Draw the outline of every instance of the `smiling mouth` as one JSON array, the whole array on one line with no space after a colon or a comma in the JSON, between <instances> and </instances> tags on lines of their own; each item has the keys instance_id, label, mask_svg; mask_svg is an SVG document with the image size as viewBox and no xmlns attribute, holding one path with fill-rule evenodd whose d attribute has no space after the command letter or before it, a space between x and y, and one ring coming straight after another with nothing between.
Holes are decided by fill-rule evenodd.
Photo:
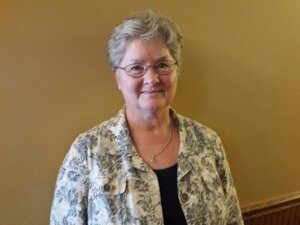
<instances>
[{"instance_id":1,"label":"smiling mouth","mask_svg":"<svg viewBox=\"0 0 300 225\"><path fill-rule=\"evenodd\" d=\"M163 91L161 90L154 90L150 91L142 91L141 93L150 94L154 93L152 94L156 93L159 93Z\"/></svg>"},{"instance_id":2,"label":"smiling mouth","mask_svg":"<svg viewBox=\"0 0 300 225\"><path fill-rule=\"evenodd\" d=\"M163 90L159 88L148 88L150 89L145 89L140 92L142 93L153 93L162 92Z\"/></svg>"}]
</instances>

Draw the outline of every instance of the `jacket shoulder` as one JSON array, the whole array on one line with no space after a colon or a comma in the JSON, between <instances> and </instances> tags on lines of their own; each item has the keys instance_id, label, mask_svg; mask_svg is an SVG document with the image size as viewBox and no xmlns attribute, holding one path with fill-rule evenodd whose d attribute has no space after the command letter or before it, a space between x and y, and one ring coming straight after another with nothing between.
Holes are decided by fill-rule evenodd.
<instances>
[{"instance_id":1,"label":"jacket shoulder","mask_svg":"<svg viewBox=\"0 0 300 225\"><path fill-rule=\"evenodd\" d=\"M219 137L217 133L214 130L207 126L197 121L186 117L181 115L177 115L181 129L185 130L186 132L190 132L195 133L202 136L206 139L219 139Z\"/></svg>"},{"instance_id":2,"label":"jacket shoulder","mask_svg":"<svg viewBox=\"0 0 300 225\"><path fill-rule=\"evenodd\" d=\"M72 146L79 150L83 150L84 151L96 149L108 148L117 145L118 136L120 139L120 135L122 135L124 124L123 117L121 112L119 112L116 116L109 119L105 121L78 135L74 142L73 142Z\"/></svg>"}]
</instances>

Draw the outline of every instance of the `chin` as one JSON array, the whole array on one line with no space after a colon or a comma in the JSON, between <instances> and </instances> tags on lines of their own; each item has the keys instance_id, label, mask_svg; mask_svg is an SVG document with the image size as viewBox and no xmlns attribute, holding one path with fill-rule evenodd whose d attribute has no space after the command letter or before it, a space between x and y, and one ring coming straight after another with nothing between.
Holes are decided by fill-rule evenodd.
<instances>
[{"instance_id":1,"label":"chin","mask_svg":"<svg viewBox=\"0 0 300 225\"><path fill-rule=\"evenodd\" d=\"M161 103L162 102L158 103L144 104L140 106L140 109L147 111L157 112L158 111L164 109L164 108L169 106L169 105L165 103Z\"/></svg>"}]
</instances>

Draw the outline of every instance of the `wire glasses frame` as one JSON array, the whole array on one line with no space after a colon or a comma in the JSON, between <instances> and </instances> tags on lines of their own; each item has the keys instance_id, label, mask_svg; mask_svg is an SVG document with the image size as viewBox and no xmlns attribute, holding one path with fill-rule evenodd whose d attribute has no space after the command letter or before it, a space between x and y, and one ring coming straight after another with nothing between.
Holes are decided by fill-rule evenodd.
<instances>
[{"instance_id":1,"label":"wire glasses frame","mask_svg":"<svg viewBox=\"0 0 300 225\"><path fill-rule=\"evenodd\" d=\"M170 60L165 60L151 65L147 65L142 63L136 63L130 64L124 67L115 67L115 68L124 70L127 75L134 78L137 78L142 76L145 75L149 68L152 67L155 72L156 73L160 75L168 75L173 72L175 67L177 64L178 63Z\"/></svg>"}]
</instances>

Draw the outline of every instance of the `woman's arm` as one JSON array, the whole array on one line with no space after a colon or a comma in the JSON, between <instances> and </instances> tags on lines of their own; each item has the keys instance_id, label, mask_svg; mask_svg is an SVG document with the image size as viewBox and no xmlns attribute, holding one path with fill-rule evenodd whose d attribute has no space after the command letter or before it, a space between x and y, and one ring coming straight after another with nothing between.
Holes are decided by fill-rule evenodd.
<instances>
[{"instance_id":1,"label":"woman's arm","mask_svg":"<svg viewBox=\"0 0 300 225\"><path fill-rule=\"evenodd\" d=\"M219 137L217 137L217 146L219 147L219 151L217 152L218 156L216 162L217 167L222 183L224 193L226 197L227 218L227 224L230 225L244 225L241 212L237 195L233 180L227 160L223 146Z\"/></svg>"},{"instance_id":2,"label":"woman's arm","mask_svg":"<svg viewBox=\"0 0 300 225\"><path fill-rule=\"evenodd\" d=\"M54 198L52 205L50 219L50 225L62 225L66 224L79 225L87 225L87 201L88 179L89 171L86 165L86 148L81 148L80 139L74 142L71 148L63 162L59 172L55 189Z\"/></svg>"}]
</instances>

